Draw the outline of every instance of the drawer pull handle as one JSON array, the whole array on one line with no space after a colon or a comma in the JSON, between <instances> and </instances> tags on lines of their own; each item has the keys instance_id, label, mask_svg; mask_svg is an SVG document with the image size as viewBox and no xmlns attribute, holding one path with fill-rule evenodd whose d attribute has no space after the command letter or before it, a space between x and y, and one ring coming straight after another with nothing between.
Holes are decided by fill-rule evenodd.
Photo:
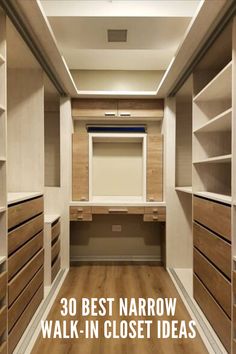
<instances>
[{"instance_id":1,"label":"drawer pull handle","mask_svg":"<svg viewBox=\"0 0 236 354\"><path fill-rule=\"evenodd\" d=\"M109 213L128 213L128 209L109 209Z\"/></svg>"},{"instance_id":2,"label":"drawer pull handle","mask_svg":"<svg viewBox=\"0 0 236 354\"><path fill-rule=\"evenodd\" d=\"M79 212L83 212L83 208L78 208L77 211Z\"/></svg>"},{"instance_id":3,"label":"drawer pull handle","mask_svg":"<svg viewBox=\"0 0 236 354\"><path fill-rule=\"evenodd\" d=\"M113 112L105 112L105 116L108 117L114 117L117 115Z\"/></svg>"},{"instance_id":4,"label":"drawer pull handle","mask_svg":"<svg viewBox=\"0 0 236 354\"><path fill-rule=\"evenodd\" d=\"M83 219L83 215L79 215L78 217L77 215L77 219L82 220Z\"/></svg>"},{"instance_id":5,"label":"drawer pull handle","mask_svg":"<svg viewBox=\"0 0 236 354\"><path fill-rule=\"evenodd\" d=\"M124 113L120 113L120 117L130 117L131 115L131 113L127 112L122 112Z\"/></svg>"},{"instance_id":6,"label":"drawer pull handle","mask_svg":"<svg viewBox=\"0 0 236 354\"><path fill-rule=\"evenodd\" d=\"M156 208L154 208L153 211L153 213L158 213L158 209Z\"/></svg>"},{"instance_id":7,"label":"drawer pull handle","mask_svg":"<svg viewBox=\"0 0 236 354\"><path fill-rule=\"evenodd\" d=\"M153 220L157 220L158 218L158 216L153 216Z\"/></svg>"}]
</instances>

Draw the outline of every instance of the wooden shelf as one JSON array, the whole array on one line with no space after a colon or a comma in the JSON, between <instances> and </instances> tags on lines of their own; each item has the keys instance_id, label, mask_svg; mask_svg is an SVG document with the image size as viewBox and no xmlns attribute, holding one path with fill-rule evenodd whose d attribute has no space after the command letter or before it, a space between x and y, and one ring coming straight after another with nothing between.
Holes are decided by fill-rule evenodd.
<instances>
[{"instance_id":1,"label":"wooden shelf","mask_svg":"<svg viewBox=\"0 0 236 354\"><path fill-rule=\"evenodd\" d=\"M2 213L6 211L6 207L4 206L0 206L0 213Z\"/></svg>"},{"instance_id":2,"label":"wooden shelf","mask_svg":"<svg viewBox=\"0 0 236 354\"><path fill-rule=\"evenodd\" d=\"M0 256L0 265L6 261L6 256Z\"/></svg>"},{"instance_id":3,"label":"wooden shelf","mask_svg":"<svg viewBox=\"0 0 236 354\"><path fill-rule=\"evenodd\" d=\"M8 193L7 198L8 205L19 202L36 197L37 197L43 194L39 192L17 192L15 193Z\"/></svg>"},{"instance_id":4,"label":"wooden shelf","mask_svg":"<svg viewBox=\"0 0 236 354\"><path fill-rule=\"evenodd\" d=\"M0 55L0 65L4 63L5 63L5 59L1 53Z\"/></svg>"},{"instance_id":5,"label":"wooden shelf","mask_svg":"<svg viewBox=\"0 0 236 354\"><path fill-rule=\"evenodd\" d=\"M229 131L231 130L232 116L232 108L230 108L210 120L199 128L194 130L194 133L202 133L221 132Z\"/></svg>"},{"instance_id":6,"label":"wooden shelf","mask_svg":"<svg viewBox=\"0 0 236 354\"><path fill-rule=\"evenodd\" d=\"M199 93L194 97L194 102L206 101L210 101L214 100L215 101L220 100L231 99L231 94L232 90L231 86L232 78L232 61L226 65Z\"/></svg>"},{"instance_id":7,"label":"wooden shelf","mask_svg":"<svg viewBox=\"0 0 236 354\"><path fill-rule=\"evenodd\" d=\"M192 194L192 186L186 186L182 187L176 187L175 190L179 192L187 193L188 194Z\"/></svg>"},{"instance_id":8,"label":"wooden shelf","mask_svg":"<svg viewBox=\"0 0 236 354\"><path fill-rule=\"evenodd\" d=\"M232 196L216 193L206 191L203 191L199 192L194 192L194 196L195 195L203 197L217 201L232 205L231 204L232 202Z\"/></svg>"},{"instance_id":9,"label":"wooden shelf","mask_svg":"<svg viewBox=\"0 0 236 354\"><path fill-rule=\"evenodd\" d=\"M232 156L231 154L227 154L229 155L225 155L213 157L197 161L194 161L193 164L197 164L210 163L226 163L231 162Z\"/></svg>"}]
</instances>

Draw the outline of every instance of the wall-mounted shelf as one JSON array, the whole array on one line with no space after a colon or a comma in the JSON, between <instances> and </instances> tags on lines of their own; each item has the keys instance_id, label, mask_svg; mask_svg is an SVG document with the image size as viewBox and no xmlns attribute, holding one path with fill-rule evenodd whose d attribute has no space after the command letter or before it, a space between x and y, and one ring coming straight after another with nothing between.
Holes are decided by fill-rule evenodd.
<instances>
[{"instance_id":1,"label":"wall-mounted shelf","mask_svg":"<svg viewBox=\"0 0 236 354\"><path fill-rule=\"evenodd\" d=\"M192 194L192 186L186 186L182 187L176 187L175 190L179 192L187 193L188 194Z\"/></svg>"},{"instance_id":2,"label":"wall-mounted shelf","mask_svg":"<svg viewBox=\"0 0 236 354\"><path fill-rule=\"evenodd\" d=\"M197 161L192 162L195 164L214 163L230 163L231 161L232 155L230 154L226 155L225 155L213 157Z\"/></svg>"},{"instance_id":3,"label":"wall-mounted shelf","mask_svg":"<svg viewBox=\"0 0 236 354\"><path fill-rule=\"evenodd\" d=\"M232 118L231 120L232 114L232 108L230 108L213 118L209 121L197 129L194 130L194 133L210 133L217 132L230 131L231 129L231 124Z\"/></svg>"},{"instance_id":4,"label":"wall-mounted shelf","mask_svg":"<svg viewBox=\"0 0 236 354\"><path fill-rule=\"evenodd\" d=\"M194 102L207 101L218 100L222 100L227 99L231 97L232 87L231 88L232 74L232 61L226 65L204 88L194 97Z\"/></svg>"},{"instance_id":5,"label":"wall-mounted shelf","mask_svg":"<svg viewBox=\"0 0 236 354\"><path fill-rule=\"evenodd\" d=\"M194 192L194 196L195 195L203 197L217 201L225 203L231 205L232 201L232 196L216 193L206 191L203 191L199 192Z\"/></svg>"}]
</instances>

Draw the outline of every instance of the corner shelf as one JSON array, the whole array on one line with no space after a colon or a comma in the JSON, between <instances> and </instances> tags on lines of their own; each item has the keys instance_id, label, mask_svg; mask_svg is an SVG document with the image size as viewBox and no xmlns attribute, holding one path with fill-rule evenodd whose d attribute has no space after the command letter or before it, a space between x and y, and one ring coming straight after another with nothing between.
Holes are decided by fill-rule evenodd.
<instances>
[{"instance_id":1,"label":"corner shelf","mask_svg":"<svg viewBox=\"0 0 236 354\"><path fill-rule=\"evenodd\" d=\"M232 108L230 108L210 120L197 129L196 128L193 132L196 134L197 133L207 133L216 132L229 131L231 130L232 118Z\"/></svg>"},{"instance_id":2,"label":"corner shelf","mask_svg":"<svg viewBox=\"0 0 236 354\"><path fill-rule=\"evenodd\" d=\"M205 87L193 98L194 102L218 100L223 100L231 97L232 87L231 89L232 73L232 61L230 61Z\"/></svg>"},{"instance_id":3,"label":"corner shelf","mask_svg":"<svg viewBox=\"0 0 236 354\"><path fill-rule=\"evenodd\" d=\"M217 201L227 204L231 205L232 203L232 196L216 193L206 191L203 191L199 192L194 192L194 196L195 195L203 197Z\"/></svg>"},{"instance_id":4,"label":"corner shelf","mask_svg":"<svg viewBox=\"0 0 236 354\"><path fill-rule=\"evenodd\" d=\"M184 186L182 187L175 187L175 189L177 192L181 192L192 195L192 186Z\"/></svg>"},{"instance_id":5,"label":"corner shelf","mask_svg":"<svg viewBox=\"0 0 236 354\"><path fill-rule=\"evenodd\" d=\"M197 161L194 161L193 164L197 164L210 163L230 163L232 158L232 155L230 154L226 155L225 155L213 157Z\"/></svg>"}]
</instances>

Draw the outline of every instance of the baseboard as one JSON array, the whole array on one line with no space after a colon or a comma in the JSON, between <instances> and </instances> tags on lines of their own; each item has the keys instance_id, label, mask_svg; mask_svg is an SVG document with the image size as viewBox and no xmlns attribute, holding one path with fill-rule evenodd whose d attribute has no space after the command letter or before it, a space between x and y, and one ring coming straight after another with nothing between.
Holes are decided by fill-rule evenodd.
<instances>
[{"instance_id":1,"label":"baseboard","mask_svg":"<svg viewBox=\"0 0 236 354\"><path fill-rule=\"evenodd\" d=\"M138 264L142 264L155 265L162 266L163 264L161 257L145 256L131 256L127 255L129 256L81 256L71 257L70 262L71 266L76 266L90 264L94 265L98 264L107 265L126 265L133 264L131 265Z\"/></svg>"}]
</instances>

